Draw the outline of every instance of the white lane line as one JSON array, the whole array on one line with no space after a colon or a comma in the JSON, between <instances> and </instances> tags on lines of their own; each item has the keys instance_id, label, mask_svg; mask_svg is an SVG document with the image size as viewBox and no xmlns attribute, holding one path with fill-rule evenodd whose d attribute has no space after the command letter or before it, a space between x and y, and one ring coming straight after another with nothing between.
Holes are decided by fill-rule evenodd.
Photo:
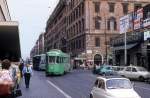
<instances>
[{"instance_id":1,"label":"white lane line","mask_svg":"<svg viewBox=\"0 0 150 98\"><path fill-rule=\"evenodd\" d=\"M149 88L147 88L139 86L134 86L134 87L143 89L148 90L150 90Z\"/></svg>"},{"instance_id":2,"label":"white lane line","mask_svg":"<svg viewBox=\"0 0 150 98\"><path fill-rule=\"evenodd\" d=\"M62 90L57 86L50 81L48 79L47 82L55 88L67 98L73 98L70 96Z\"/></svg>"}]
</instances>

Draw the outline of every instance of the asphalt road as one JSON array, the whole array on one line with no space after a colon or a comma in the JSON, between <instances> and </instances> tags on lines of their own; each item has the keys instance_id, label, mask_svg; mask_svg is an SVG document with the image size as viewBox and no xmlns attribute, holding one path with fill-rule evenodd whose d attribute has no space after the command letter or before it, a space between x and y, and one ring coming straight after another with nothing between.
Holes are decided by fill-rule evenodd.
<instances>
[{"instance_id":1,"label":"asphalt road","mask_svg":"<svg viewBox=\"0 0 150 98\"><path fill-rule=\"evenodd\" d=\"M23 95L23 96L19 98L89 98L89 94L94 83L96 78L96 75L94 75L88 70L75 70L70 73L65 74L67 75L59 76L55 76L45 77L45 73L43 72L34 72L34 74L32 78L31 79L31 84L29 89L26 89L23 81L21 84L21 87ZM149 84L142 82L134 82L134 88L139 94L143 98L150 98L150 84Z\"/></svg>"}]
</instances>

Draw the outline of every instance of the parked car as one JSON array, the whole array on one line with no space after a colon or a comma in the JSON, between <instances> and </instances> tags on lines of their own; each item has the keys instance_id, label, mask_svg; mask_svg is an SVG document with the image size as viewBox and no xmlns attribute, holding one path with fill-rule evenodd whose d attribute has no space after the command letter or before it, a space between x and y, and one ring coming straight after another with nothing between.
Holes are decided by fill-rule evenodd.
<instances>
[{"instance_id":1,"label":"parked car","mask_svg":"<svg viewBox=\"0 0 150 98\"><path fill-rule=\"evenodd\" d=\"M120 74L122 76L132 79L141 80L139 81L144 81L148 79L150 79L150 73L143 67L133 66L129 66L125 68L124 69L124 70L118 72L118 74Z\"/></svg>"},{"instance_id":2,"label":"parked car","mask_svg":"<svg viewBox=\"0 0 150 98\"><path fill-rule=\"evenodd\" d=\"M112 66L107 65L103 65L99 67L100 68L95 69L95 73L101 75L109 74L113 73Z\"/></svg>"},{"instance_id":3,"label":"parked car","mask_svg":"<svg viewBox=\"0 0 150 98\"><path fill-rule=\"evenodd\" d=\"M93 87L91 92L90 94L90 98L141 98L136 92L133 88L133 87L129 79L119 76L107 76L105 77L97 77L94 87Z\"/></svg>"}]
</instances>

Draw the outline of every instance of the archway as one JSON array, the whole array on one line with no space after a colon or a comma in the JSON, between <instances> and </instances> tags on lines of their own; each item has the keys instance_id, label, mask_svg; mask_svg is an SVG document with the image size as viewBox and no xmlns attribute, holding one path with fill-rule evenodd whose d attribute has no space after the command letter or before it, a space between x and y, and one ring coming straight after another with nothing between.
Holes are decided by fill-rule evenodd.
<instances>
[{"instance_id":1,"label":"archway","mask_svg":"<svg viewBox=\"0 0 150 98\"><path fill-rule=\"evenodd\" d=\"M102 56L100 54L96 54L94 57L94 64L98 65L102 64Z\"/></svg>"}]
</instances>

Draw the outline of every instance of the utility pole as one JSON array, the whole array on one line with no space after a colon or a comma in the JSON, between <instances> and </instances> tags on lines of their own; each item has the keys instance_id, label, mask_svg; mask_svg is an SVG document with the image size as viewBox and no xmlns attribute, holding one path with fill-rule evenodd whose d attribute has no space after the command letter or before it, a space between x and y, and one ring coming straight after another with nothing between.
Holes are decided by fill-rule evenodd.
<instances>
[{"instance_id":1,"label":"utility pole","mask_svg":"<svg viewBox=\"0 0 150 98\"><path fill-rule=\"evenodd\" d=\"M106 21L107 23L105 14L104 12L104 17L105 27L104 31L105 37L105 52L106 56L105 57L106 61L105 59L106 63L107 64L108 64L107 59L107 40L106 27Z\"/></svg>"}]
</instances>

